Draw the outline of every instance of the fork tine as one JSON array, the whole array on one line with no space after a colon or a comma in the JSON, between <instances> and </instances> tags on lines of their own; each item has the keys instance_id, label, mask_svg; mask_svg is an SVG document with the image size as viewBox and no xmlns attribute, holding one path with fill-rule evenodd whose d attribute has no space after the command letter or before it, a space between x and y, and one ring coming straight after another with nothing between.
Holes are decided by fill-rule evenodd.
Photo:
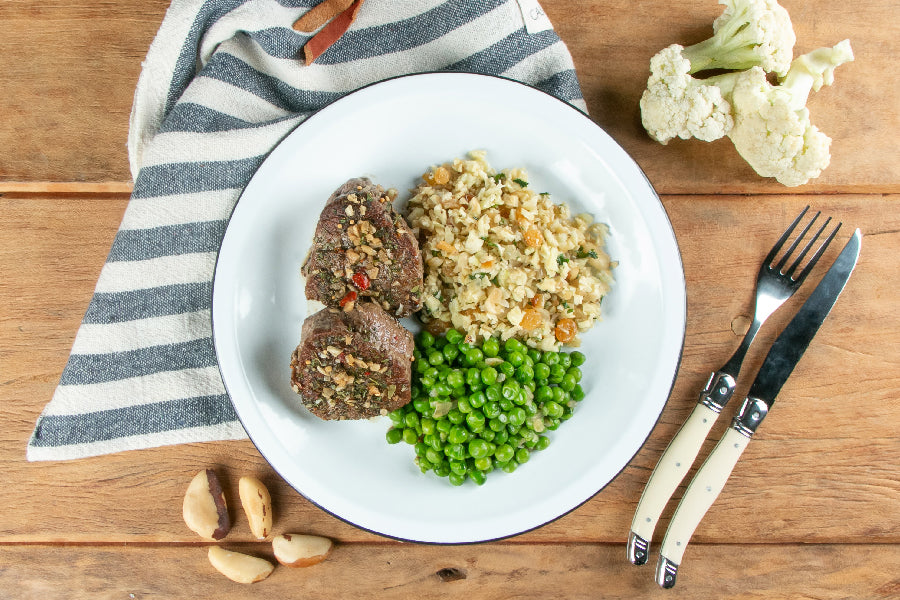
<instances>
[{"instance_id":1,"label":"fork tine","mask_svg":"<svg viewBox=\"0 0 900 600\"><path fill-rule=\"evenodd\" d=\"M804 228L798 235L786 251L779 262L776 267L776 272L783 273L783 268L794 251L809 231L812 226L821 214L821 211L818 211Z\"/></svg>"},{"instance_id":2,"label":"fork tine","mask_svg":"<svg viewBox=\"0 0 900 600\"><path fill-rule=\"evenodd\" d=\"M808 204L795 219L778 240L763 261L763 265L766 266L770 265L779 251L794 229L810 208Z\"/></svg>"},{"instance_id":3,"label":"fork tine","mask_svg":"<svg viewBox=\"0 0 900 600\"><path fill-rule=\"evenodd\" d=\"M828 217L815 234L807 243L794 262L787 271L782 272L786 276L791 277L813 245L821 235L832 219L831 217Z\"/></svg>"},{"instance_id":4,"label":"fork tine","mask_svg":"<svg viewBox=\"0 0 900 600\"><path fill-rule=\"evenodd\" d=\"M841 227L842 223L840 221L835 228L827 238L822 243L815 253L810 259L807 265L795 280L798 285L802 283L824 252L828 246L835 237Z\"/></svg>"}]
</instances>

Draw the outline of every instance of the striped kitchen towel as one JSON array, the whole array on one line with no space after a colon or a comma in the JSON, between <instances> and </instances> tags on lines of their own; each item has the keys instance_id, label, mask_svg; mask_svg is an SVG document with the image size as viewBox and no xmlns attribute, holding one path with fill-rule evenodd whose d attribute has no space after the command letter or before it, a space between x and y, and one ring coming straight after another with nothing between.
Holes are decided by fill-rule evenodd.
<instances>
[{"instance_id":1,"label":"striped kitchen towel","mask_svg":"<svg viewBox=\"0 0 900 600\"><path fill-rule=\"evenodd\" d=\"M535 86L585 110L585 106L570 56L535 0L367 0L349 30L310 66L304 64L302 48L315 32L296 32L291 25L319 0L173 0L146 58L135 93L128 144L135 188L54 395L40 416L27 448L28 460L62 460L172 444L246 437L224 388L216 363L210 324L211 284L217 252L231 211L248 180L274 146L309 115L343 95L365 85L397 75L430 71L460 71L503 75Z\"/></svg>"}]
</instances>

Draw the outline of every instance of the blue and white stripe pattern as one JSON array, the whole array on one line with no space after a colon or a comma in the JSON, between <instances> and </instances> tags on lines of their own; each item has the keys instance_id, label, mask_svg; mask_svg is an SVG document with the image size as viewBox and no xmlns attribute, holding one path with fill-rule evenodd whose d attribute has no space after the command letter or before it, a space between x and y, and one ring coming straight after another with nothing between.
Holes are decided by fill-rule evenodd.
<instances>
[{"instance_id":1,"label":"blue and white stripe pattern","mask_svg":"<svg viewBox=\"0 0 900 600\"><path fill-rule=\"evenodd\" d=\"M28 460L61 460L171 444L246 437L226 393L216 363L210 325L211 287L216 255L231 212L244 186L272 148L307 116L341 96L370 83L403 74L447 70L503 75L528 83L585 109L569 52L549 25L525 28L540 9L535 0L367 0L350 30L311 66L303 65L301 48L312 35L295 32L291 23L320 0L174 0L148 53L135 94L129 137L129 155L135 180L134 191L55 393L39 419L27 450Z\"/></svg>"}]
</instances>

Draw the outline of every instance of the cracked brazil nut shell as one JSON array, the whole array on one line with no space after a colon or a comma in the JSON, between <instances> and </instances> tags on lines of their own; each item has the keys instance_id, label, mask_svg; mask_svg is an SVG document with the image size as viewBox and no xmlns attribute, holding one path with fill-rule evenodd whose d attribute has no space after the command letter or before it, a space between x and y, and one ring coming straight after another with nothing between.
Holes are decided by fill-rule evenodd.
<instances>
[{"instance_id":1,"label":"cracked brazil nut shell","mask_svg":"<svg viewBox=\"0 0 900 600\"><path fill-rule=\"evenodd\" d=\"M231 524L223 491L220 483L214 471L209 468L199 472L192 480L188 487L183 504L183 517L185 522L190 529L202 537L215 540L221 540L228 534Z\"/></svg>"}]
</instances>

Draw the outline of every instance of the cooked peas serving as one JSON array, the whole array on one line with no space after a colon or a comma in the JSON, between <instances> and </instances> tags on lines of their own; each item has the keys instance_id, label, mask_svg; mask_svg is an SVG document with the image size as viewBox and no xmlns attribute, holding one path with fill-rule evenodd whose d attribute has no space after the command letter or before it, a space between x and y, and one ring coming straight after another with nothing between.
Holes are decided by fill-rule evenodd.
<instances>
[{"instance_id":1,"label":"cooked peas serving","mask_svg":"<svg viewBox=\"0 0 900 600\"><path fill-rule=\"evenodd\" d=\"M496 338L487 338L480 345L466 343L463 333L451 328L441 337L422 330L416 338L412 380L412 402L389 414L393 426L386 433L387 443L396 444L402 441L415 447L417 464L423 473L431 471L458 486L470 479L481 486L491 471L499 469L510 473L529 460L531 453L548 447L551 439L543 434L558 428L562 422L572 417L576 404L586 396L580 384L585 356L580 352L544 352L530 348L514 338L501 342Z\"/></svg>"}]
</instances>

